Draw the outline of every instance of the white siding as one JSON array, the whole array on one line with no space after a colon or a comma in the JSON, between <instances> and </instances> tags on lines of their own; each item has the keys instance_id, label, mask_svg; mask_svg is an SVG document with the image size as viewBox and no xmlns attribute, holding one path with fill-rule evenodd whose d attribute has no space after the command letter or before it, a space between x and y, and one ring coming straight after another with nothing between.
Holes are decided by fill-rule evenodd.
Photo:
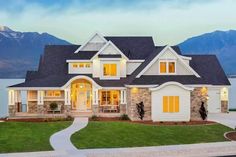
<instances>
[{"instance_id":1,"label":"white siding","mask_svg":"<svg viewBox=\"0 0 236 157\"><path fill-rule=\"evenodd\" d=\"M181 61L169 50L168 50L161 56L160 57L154 64L153 62L152 66L142 75L157 75L161 74L159 72L159 61L161 60L166 61L164 60L168 61L172 61L170 60L176 61L176 75L193 75ZM187 63L189 62L185 60L185 63Z\"/></svg>"},{"instance_id":2,"label":"white siding","mask_svg":"<svg viewBox=\"0 0 236 157\"><path fill-rule=\"evenodd\" d=\"M97 33L91 40L84 45L84 47L79 51L97 51L101 49L106 43Z\"/></svg>"},{"instance_id":3,"label":"white siding","mask_svg":"<svg viewBox=\"0 0 236 157\"><path fill-rule=\"evenodd\" d=\"M176 85L168 85L158 90L152 91L151 96L152 94L152 120L155 121L189 121L190 119L190 91L182 88ZM163 96L179 96L179 112L177 113L163 113Z\"/></svg>"},{"instance_id":4,"label":"white siding","mask_svg":"<svg viewBox=\"0 0 236 157\"><path fill-rule=\"evenodd\" d=\"M141 64L141 62L127 62L127 67L126 65L127 69L127 75L129 75L133 73L135 69L136 70Z\"/></svg>"},{"instance_id":5,"label":"white siding","mask_svg":"<svg viewBox=\"0 0 236 157\"><path fill-rule=\"evenodd\" d=\"M96 57L93 61L93 77L100 77L100 60L97 58Z\"/></svg>"},{"instance_id":6,"label":"white siding","mask_svg":"<svg viewBox=\"0 0 236 157\"><path fill-rule=\"evenodd\" d=\"M120 52L119 52L110 44L99 54L120 54Z\"/></svg>"},{"instance_id":7,"label":"white siding","mask_svg":"<svg viewBox=\"0 0 236 157\"><path fill-rule=\"evenodd\" d=\"M212 87L214 88L208 88L208 94L209 98L207 104L208 102L208 112L211 113L220 113L221 111L221 107L220 92L220 88L216 88Z\"/></svg>"}]
</instances>

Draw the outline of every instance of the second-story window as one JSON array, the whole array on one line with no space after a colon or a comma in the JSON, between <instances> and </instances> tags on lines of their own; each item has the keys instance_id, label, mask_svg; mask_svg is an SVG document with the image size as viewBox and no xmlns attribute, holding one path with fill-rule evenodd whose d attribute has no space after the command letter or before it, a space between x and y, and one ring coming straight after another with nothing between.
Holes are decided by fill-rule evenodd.
<instances>
[{"instance_id":1,"label":"second-story window","mask_svg":"<svg viewBox=\"0 0 236 157\"><path fill-rule=\"evenodd\" d=\"M77 67L82 68L90 68L91 67L91 63L73 63L72 66L74 68L79 68Z\"/></svg>"},{"instance_id":2,"label":"second-story window","mask_svg":"<svg viewBox=\"0 0 236 157\"><path fill-rule=\"evenodd\" d=\"M115 64L103 64L103 75L106 76L117 76L117 65Z\"/></svg>"},{"instance_id":3,"label":"second-story window","mask_svg":"<svg viewBox=\"0 0 236 157\"><path fill-rule=\"evenodd\" d=\"M175 74L176 72L176 62L174 61L160 61L159 68L160 66L160 74Z\"/></svg>"}]
</instances>

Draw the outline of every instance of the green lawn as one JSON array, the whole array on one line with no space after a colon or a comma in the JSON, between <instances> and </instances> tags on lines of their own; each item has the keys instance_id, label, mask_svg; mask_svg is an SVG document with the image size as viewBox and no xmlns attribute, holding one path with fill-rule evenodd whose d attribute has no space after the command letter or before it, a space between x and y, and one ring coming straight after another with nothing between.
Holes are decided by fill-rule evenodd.
<instances>
[{"instance_id":1,"label":"green lawn","mask_svg":"<svg viewBox=\"0 0 236 157\"><path fill-rule=\"evenodd\" d=\"M52 147L50 146L49 139L52 134L69 126L72 123L69 121L61 121L57 122L4 122L0 123L0 153L13 152L20 152L37 151L41 151L52 150Z\"/></svg>"},{"instance_id":2,"label":"green lawn","mask_svg":"<svg viewBox=\"0 0 236 157\"><path fill-rule=\"evenodd\" d=\"M229 128L219 124L206 125L184 126L158 126L150 125L138 124L123 122L89 122L88 126L80 131L72 135L71 139L73 144L78 148L100 148L123 147L128 147L151 146L167 145L178 144L183 144L200 143L211 142L226 141L223 135L225 132L233 130Z\"/></svg>"}]
</instances>

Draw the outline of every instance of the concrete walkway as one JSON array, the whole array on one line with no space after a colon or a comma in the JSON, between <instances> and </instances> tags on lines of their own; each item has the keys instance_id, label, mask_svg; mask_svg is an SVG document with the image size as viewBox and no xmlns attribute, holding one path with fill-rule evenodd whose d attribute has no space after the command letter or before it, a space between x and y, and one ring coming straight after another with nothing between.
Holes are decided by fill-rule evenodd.
<instances>
[{"instance_id":1,"label":"concrete walkway","mask_svg":"<svg viewBox=\"0 0 236 157\"><path fill-rule=\"evenodd\" d=\"M70 138L72 134L88 125L88 118L86 117L76 117L74 120L72 125L65 129L54 134L50 137L50 143L54 150L59 151L66 150L70 151L74 151L78 149L71 143Z\"/></svg>"},{"instance_id":2,"label":"concrete walkway","mask_svg":"<svg viewBox=\"0 0 236 157\"><path fill-rule=\"evenodd\" d=\"M221 124L229 127L233 129L235 129L236 125L236 112L230 112L228 113L214 113L208 114L208 120L217 122Z\"/></svg>"},{"instance_id":3,"label":"concrete walkway","mask_svg":"<svg viewBox=\"0 0 236 157\"><path fill-rule=\"evenodd\" d=\"M151 147L144 147L126 148L122 148L100 149L90 149L65 151L63 150L39 152L23 153L0 154L0 157L23 157L27 156L38 157L90 157L158 157L195 157L218 156L225 156L236 155L236 142L219 142L215 143L192 144L182 145L159 146Z\"/></svg>"}]
</instances>

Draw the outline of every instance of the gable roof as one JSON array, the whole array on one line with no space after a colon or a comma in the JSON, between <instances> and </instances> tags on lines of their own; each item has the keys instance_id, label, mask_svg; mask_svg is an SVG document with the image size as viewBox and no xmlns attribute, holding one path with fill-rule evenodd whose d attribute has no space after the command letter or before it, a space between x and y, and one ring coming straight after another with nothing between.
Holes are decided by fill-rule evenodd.
<instances>
[{"instance_id":1,"label":"gable roof","mask_svg":"<svg viewBox=\"0 0 236 157\"><path fill-rule=\"evenodd\" d=\"M78 53L80 50L84 48L84 46L87 46L85 45L97 36L104 42L106 43L107 41L100 33L96 32L96 33L92 35L89 39L90 40L88 40L81 46L74 51L74 53Z\"/></svg>"},{"instance_id":2,"label":"gable roof","mask_svg":"<svg viewBox=\"0 0 236 157\"><path fill-rule=\"evenodd\" d=\"M162 84L166 82L173 81L178 82L182 84L194 84L219 85L230 85L230 83L219 62L216 56L214 55L187 55L193 59L190 61L190 65L200 76L201 74L201 78L199 78L193 75L143 75L138 78L133 79L129 84L132 85L158 85ZM211 68L209 68L209 65L211 65Z\"/></svg>"},{"instance_id":3,"label":"gable roof","mask_svg":"<svg viewBox=\"0 0 236 157\"><path fill-rule=\"evenodd\" d=\"M121 36L117 37L111 36L105 36L105 39L112 41L129 59L137 60L142 59L144 59L150 55L150 53L154 51L155 47L153 40L153 38L149 36Z\"/></svg>"},{"instance_id":4,"label":"gable roof","mask_svg":"<svg viewBox=\"0 0 236 157\"><path fill-rule=\"evenodd\" d=\"M72 53L68 58L68 60L89 60L99 51L80 51L77 53Z\"/></svg>"},{"instance_id":5,"label":"gable roof","mask_svg":"<svg viewBox=\"0 0 236 157\"><path fill-rule=\"evenodd\" d=\"M118 53L126 59L129 60L125 54L115 45L114 44L112 41L108 41L95 55L90 59L93 59L94 58L103 52L103 50L107 48L107 47L111 45ZM117 55L116 53L115 55Z\"/></svg>"},{"instance_id":6,"label":"gable roof","mask_svg":"<svg viewBox=\"0 0 236 157\"><path fill-rule=\"evenodd\" d=\"M153 56L153 57L150 61L136 76L137 77L139 77L145 73L145 71L147 71L151 66L153 64L157 61L162 54L166 52L167 49L169 49L172 53L173 54L177 57L182 64L186 67L186 69L193 73L195 76L200 77L198 73L195 72L194 69L192 69L189 65L185 63L178 53L175 52L171 46L165 46L157 55Z\"/></svg>"}]
</instances>

